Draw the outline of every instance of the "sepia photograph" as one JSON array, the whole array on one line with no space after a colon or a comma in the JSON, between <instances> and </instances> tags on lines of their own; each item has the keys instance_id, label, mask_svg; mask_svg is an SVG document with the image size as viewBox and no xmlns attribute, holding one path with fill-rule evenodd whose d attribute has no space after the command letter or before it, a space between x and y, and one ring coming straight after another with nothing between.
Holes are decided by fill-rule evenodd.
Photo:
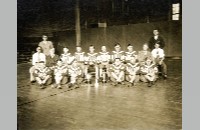
<instances>
[{"instance_id":1,"label":"sepia photograph","mask_svg":"<svg viewBox=\"0 0 200 130\"><path fill-rule=\"evenodd\" d=\"M17 0L17 130L182 130L182 0Z\"/></svg>"}]
</instances>

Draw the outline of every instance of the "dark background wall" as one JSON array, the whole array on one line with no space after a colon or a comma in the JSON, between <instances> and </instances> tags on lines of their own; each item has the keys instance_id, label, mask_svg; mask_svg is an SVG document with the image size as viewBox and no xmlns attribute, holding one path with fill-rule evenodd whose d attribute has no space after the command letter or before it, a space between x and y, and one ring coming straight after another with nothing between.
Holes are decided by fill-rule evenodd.
<instances>
[{"instance_id":1,"label":"dark background wall","mask_svg":"<svg viewBox=\"0 0 200 130\"><path fill-rule=\"evenodd\" d=\"M117 42L121 44L123 50L126 50L126 47L129 43L133 45L136 51L138 51L142 49L142 45L147 42L152 35L152 30L156 28L160 30L160 33L163 37L166 43L166 45L164 49L166 54L166 56L182 56L182 26L181 22L176 22L170 21L172 22L160 22L150 23L132 24L128 25L110 26L106 28L92 28L81 30L81 45L84 51L88 52L88 47L92 44L96 46L96 51L100 51L100 47L103 45L107 46L109 51L112 51L115 43L117 43ZM53 32L53 37L48 38L53 41L59 55L62 51L62 48L66 46L69 47L71 53L74 53L75 49L76 42L75 31L62 31L58 32ZM41 40L41 37L29 37L27 38L23 38L22 37L23 41L18 40L18 51L22 50L23 49L30 51L28 52L35 51L35 48Z\"/></svg>"},{"instance_id":2,"label":"dark background wall","mask_svg":"<svg viewBox=\"0 0 200 130\"><path fill-rule=\"evenodd\" d=\"M81 45L84 51L88 51L88 47L92 44L96 46L96 51L100 51L100 47L103 45L107 46L109 51L113 50L114 44L116 43L120 43L122 47L123 50L126 50L126 47L129 43L133 45L136 51L142 50L141 49L143 44L148 42L149 38L153 35L152 32L153 29L158 28L166 43L166 45L164 49L166 53L167 56L182 56L182 32L181 28L182 26L180 22L158 22L156 23L145 23L139 24L125 25L115 26L104 28L100 28L86 29L81 31ZM71 52L75 52L75 42L76 44L75 36L75 32L71 31L59 32L56 33L57 37L58 38L56 38L59 43L57 47L58 51L61 52L63 47L66 46L70 48Z\"/></svg>"}]
</instances>

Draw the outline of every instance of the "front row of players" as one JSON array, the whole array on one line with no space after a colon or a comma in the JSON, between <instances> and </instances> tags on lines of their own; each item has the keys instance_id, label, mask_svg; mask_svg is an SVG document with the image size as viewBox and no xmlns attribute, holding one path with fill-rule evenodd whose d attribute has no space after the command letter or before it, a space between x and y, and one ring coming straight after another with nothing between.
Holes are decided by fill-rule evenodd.
<instances>
[{"instance_id":1,"label":"front row of players","mask_svg":"<svg viewBox=\"0 0 200 130\"><path fill-rule=\"evenodd\" d=\"M60 57L55 54L55 48L51 49L49 55L45 56L42 52L41 47L37 47L37 52L33 56L32 63L33 65L30 69L30 78L31 82L37 81L41 88L45 88L46 85L52 84L52 87L57 88L62 88L61 85L69 83L68 84L69 87L77 85L83 82L90 83L94 76L95 82L104 82L111 81L113 85L122 84L126 81L128 82L129 86L133 86L138 81L148 82L148 86L151 87L157 79L159 72L158 68L161 67L161 73L164 78L167 78L167 69L166 65L163 60L165 55L163 49L159 48L159 44L155 44L155 49L150 52L148 50L148 45L146 44L143 45L143 50L138 52L138 56L133 50L133 46L129 45L127 46L128 51L126 52L121 51L121 47L118 43L115 46L115 51L112 51L112 55L108 53L105 46L102 45L101 52L95 54L95 50L94 46L89 46L89 53L85 54L80 47L76 47L76 51L73 57L71 54L70 55L68 48L63 48L63 53Z\"/></svg>"}]
</instances>

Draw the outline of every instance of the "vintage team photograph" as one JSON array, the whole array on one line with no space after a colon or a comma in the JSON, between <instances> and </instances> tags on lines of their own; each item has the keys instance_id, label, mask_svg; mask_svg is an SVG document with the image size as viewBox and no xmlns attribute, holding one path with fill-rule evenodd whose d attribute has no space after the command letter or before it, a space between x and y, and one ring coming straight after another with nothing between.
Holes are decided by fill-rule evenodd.
<instances>
[{"instance_id":1,"label":"vintage team photograph","mask_svg":"<svg viewBox=\"0 0 200 130\"><path fill-rule=\"evenodd\" d=\"M182 0L18 0L17 3L17 129L20 130L182 130Z\"/></svg>"}]
</instances>

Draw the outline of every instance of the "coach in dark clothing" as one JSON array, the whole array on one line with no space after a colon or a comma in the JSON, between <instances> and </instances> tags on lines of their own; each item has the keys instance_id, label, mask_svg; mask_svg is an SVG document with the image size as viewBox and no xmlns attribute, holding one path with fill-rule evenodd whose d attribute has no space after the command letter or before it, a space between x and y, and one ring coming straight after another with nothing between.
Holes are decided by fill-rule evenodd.
<instances>
[{"instance_id":1,"label":"coach in dark clothing","mask_svg":"<svg viewBox=\"0 0 200 130\"><path fill-rule=\"evenodd\" d=\"M56 66L58 60L60 59L58 55L55 54L55 48L53 48L48 51L50 51L48 56L46 56L46 66L51 68L55 68L53 67Z\"/></svg>"},{"instance_id":2,"label":"coach in dark clothing","mask_svg":"<svg viewBox=\"0 0 200 130\"><path fill-rule=\"evenodd\" d=\"M152 51L155 47L154 47L157 42L160 46L160 48L164 49L163 48L165 47L165 43L163 38L159 35L159 31L157 30L153 30L153 32L154 36L150 38L149 43L148 41L149 45L149 49Z\"/></svg>"}]
</instances>

